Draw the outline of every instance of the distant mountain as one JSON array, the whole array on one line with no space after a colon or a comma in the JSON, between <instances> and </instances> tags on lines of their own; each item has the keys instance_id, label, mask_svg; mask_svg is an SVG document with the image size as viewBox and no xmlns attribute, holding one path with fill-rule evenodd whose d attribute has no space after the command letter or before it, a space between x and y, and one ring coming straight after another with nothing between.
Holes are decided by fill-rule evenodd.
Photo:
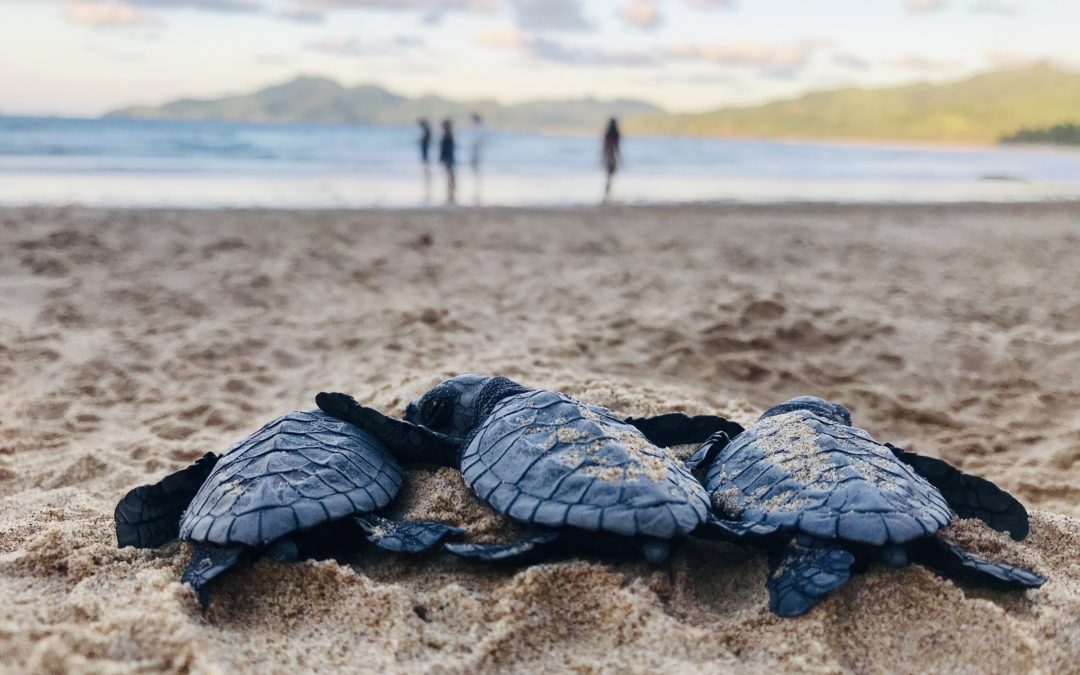
<instances>
[{"instance_id":1,"label":"distant mountain","mask_svg":"<svg viewBox=\"0 0 1080 675\"><path fill-rule=\"evenodd\" d=\"M658 114L663 112L661 108L645 102L625 99L605 101L590 99L536 101L504 106L494 101L457 101L431 96L412 99L376 86L345 87L329 78L301 77L253 93L214 99L181 99L156 107L138 106L107 113L108 117L275 122L370 123L402 124L415 122L421 116L437 121L449 116L463 122L473 111L480 113L491 126L516 129L599 132L607 118Z\"/></svg>"},{"instance_id":2,"label":"distant mountain","mask_svg":"<svg viewBox=\"0 0 1080 675\"><path fill-rule=\"evenodd\" d=\"M1065 72L1043 63L1023 69L985 73L960 81L938 85L922 84L872 90L853 88L813 93L795 99L751 107L726 109L699 114L668 114L648 115L627 121L623 127L628 133L710 136L749 138L861 139L993 143L1024 129L1040 129L1062 124L1080 123L1080 74Z\"/></svg>"}]
</instances>

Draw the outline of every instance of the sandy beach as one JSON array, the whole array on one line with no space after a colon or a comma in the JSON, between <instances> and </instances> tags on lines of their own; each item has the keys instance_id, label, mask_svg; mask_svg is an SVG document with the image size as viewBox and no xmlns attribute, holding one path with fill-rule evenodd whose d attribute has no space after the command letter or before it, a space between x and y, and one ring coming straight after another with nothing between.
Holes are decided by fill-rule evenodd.
<instances>
[{"instance_id":1,"label":"sandy beach","mask_svg":"<svg viewBox=\"0 0 1080 675\"><path fill-rule=\"evenodd\" d=\"M775 205L389 211L212 211L53 209L0 210L0 668L5 672L555 672L1078 672L1080 641L1080 204L895 206ZM664 567L567 558L524 569L486 567L437 554L413 560L360 547L352 558L285 565L265 559L222 580L205 614L178 579L189 548L176 543L151 551L117 549L111 512L123 493L231 444L285 411L311 408L317 391L340 390L392 412L445 376L465 372L502 374L537 387L554 388L631 416L668 411L719 412L747 424L766 408L796 394L816 394L842 402L875 438L946 459L1015 493L1032 512L1031 536L1018 543L973 521L957 521L944 535L983 555L1032 567L1049 578L1037 592L1009 594L961 588L918 567L873 570L852 580L803 618L783 620L768 613L764 554L723 544L687 541ZM391 513L453 523L481 542L509 539L517 529L473 497L454 470L416 467Z\"/></svg>"}]
</instances>

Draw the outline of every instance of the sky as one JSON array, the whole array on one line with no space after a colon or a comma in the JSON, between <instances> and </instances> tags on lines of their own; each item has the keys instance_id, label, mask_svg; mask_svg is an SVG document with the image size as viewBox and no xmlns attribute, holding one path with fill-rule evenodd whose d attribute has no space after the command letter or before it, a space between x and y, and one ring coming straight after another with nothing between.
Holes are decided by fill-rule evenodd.
<instances>
[{"instance_id":1,"label":"sky","mask_svg":"<svg viewBox=\"0 0 1080 675\"><path fill-rule=\"evenodd\" d=\"M0 0L0 114L93 116L131 104L157 104L183 96L208 97L247 92L300 75L327 76L348 85L376 84L406 95L434 94L459 99L494 99L502 102L581 97L645 99L672 111L698 111L790 97L812 90L849 86L876 87L924 80L944 81L986 70L1019 67L1042 59L1080 71L1080 1L1071 0Z\"/></svg>"}]
</instances>

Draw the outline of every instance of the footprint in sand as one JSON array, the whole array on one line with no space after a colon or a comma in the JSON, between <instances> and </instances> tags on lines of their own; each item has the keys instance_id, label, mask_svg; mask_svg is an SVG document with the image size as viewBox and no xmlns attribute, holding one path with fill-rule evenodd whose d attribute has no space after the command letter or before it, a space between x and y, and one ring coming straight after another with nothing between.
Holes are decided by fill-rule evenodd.
<instances>
[{"instance_id":1,"label":"footprint in sand","mask_svg":"<svg viewBox=\"0 0 1080 675\"><path fill-rule=\"evenodd\" d=\"M168 421L152 426L151 431L159 438L166 440L184 440L188 438L198 430L194 427L172 421Z\"/></svg>"},{"instance_id":2,"label":"footprint in sand","mask_svg":"<svg viewBox=\"0 0 1080 675\"><path fill-rule=\"evenodd\" d=\"M83 325L86 321L86 317L75 304L65 301L58 300L48 302L38 317L39 321L48 324L54 324L66 327L73 327Z\"/></svg>"},{"instance_id":3,"label":"footprint in sand","mask_svg":"<svg viewBox=\"0 0 1080 675\"><path fill-rule=\"evenodd\" d=\"M65 261L60 258L39 253L29 253L22 256L20 260L21 264L28 268L33 275L56 278L65 277L69 275L70 271L70 267Z\"/></svg>"},{"instance_id":4,"label":"footprint in sand","mask_svg":"<svg viewBox=\"0 0 1080 675\"><path fill-rule=\"evenodd\" d=\"M106 463L93 454L83 454L52 477L45 485L50 488L59 488L83 483L103 475L110 468Z\"/></svg>"},{"instance_id":5,"label":"footprint in sand","mask_svg":"<svg viewBox=\"0 0 1080 675\"><path fill-rule=\"evenodd\" d=\"M176 416L185 423L193 424L197 427L223 427L227 428L232 425L232 421L228 414L220 408L209 404L200 404L182 411Z\"/></svg>"},{"instance_id":6,"label":"footprint in sand","mask_svg":"<svg viewBox=\"0 0 1080 675\"><path fill-rule=\"evenodd\" d=\"M743 310L742 315L744 322L758 321L762 320L766 321L778 319L786 313L786 306L779 301L774 299L755 299L748 304Z\"/></svg>"},{"instance_id":7,"label":"footprint in sand","mask_svg":"<svg viewBox=\"0 0 1080 675\"><path fill-rule=\"evenodd\" d=\"M224 390L227 392L236 394L251 395L255 393L255 388L245 380L237 378L232 378L227 380L224 386Z\"/></svg>"},{"instance_id":8,"label":"footprint in sand","mask_svg":"<svg viewBox=\"0 0 1080 675\"><path fill-rule=\"evenodd\" d=\"M217 253L241 250L249 247L244 240L236 238L224 238L206 245L202 249L203 257L210 257Z\"/></svg>"},{"instance_id":9,"label":"footprint in sand","mask_svg":"<svg viewBox=\"0 0 1080 675\"><path fill-rule=\"evenodd\" d=\"M101 418L93 413L79 413L66 418L64 428L72 432L91 432L96 430L100 427Z\"/></svg>"},{"instance_id":10,"label":"footprint in sand","mask_svg":"<svg viewBox=\"0 0 1080 675\"><path fill-rule=\"evenodd\" d=\"M291 353L281 349L279 349L274 351L271 355L276 366L287 369L299 367L303 362Z\"/></svg>"}]
</instances>

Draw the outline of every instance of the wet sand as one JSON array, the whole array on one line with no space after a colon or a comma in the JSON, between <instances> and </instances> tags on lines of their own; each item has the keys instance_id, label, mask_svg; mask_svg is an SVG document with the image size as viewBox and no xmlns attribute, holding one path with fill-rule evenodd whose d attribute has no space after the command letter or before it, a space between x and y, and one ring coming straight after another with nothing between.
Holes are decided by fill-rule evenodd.
<instances>
[{"instance_id":1,"label":"wet sand","mask_svg":"<svg viewBox=\"0 0 1080 675\"><path fill-rule=\"evenodd\" d=\"M597 671L772 672L1075 672L1080 656L1080 225L1080 204L972 206L697 206L588 209L322 212L27 209L0 211L0 612L0 670L11 672L248 671L451 672L564 670ZM489 568L439 555L411 560L363 548L347 560L283 564L264 560L221 581L205 614L178 578L189 548L176 543L155 551L116 549L111 510L125 491L225 447L286 410L310 408L318 390L344 390L391 412L441 378L462 372L502 373L529 385L558 389L627 414L719 411L745 423L776 402L807 392L842 401L875 437L948 460L994 480L1021 498L1033 512L1031 537L1019 544L972 521L959 521L945 535L986 556L1032 566L1050 579L1038 592L1007 594L961 588L918 567L873 570L852 580L804 618L783 620L768 614L764 555L722 544L687 542L664 567L567 558L525 569ZM517 529L476 501L451 469L415 468L391 513L450 521L484 542L512 537Z\"/></svg>"}]
</instances>

